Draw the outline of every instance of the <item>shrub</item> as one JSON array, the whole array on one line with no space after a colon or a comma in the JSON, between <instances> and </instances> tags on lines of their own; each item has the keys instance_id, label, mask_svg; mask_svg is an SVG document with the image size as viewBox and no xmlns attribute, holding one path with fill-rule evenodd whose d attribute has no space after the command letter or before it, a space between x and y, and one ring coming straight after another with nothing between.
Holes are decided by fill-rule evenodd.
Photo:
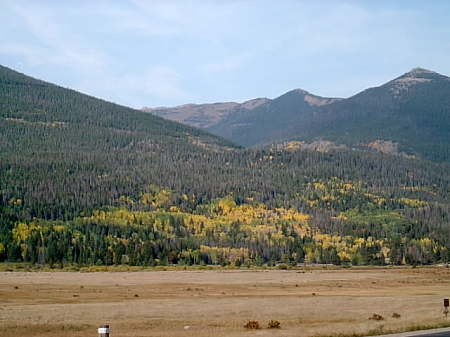
<instances>
[{"instance_id":1,"label":"shrub","mask_svg":"<svg viewBox=\"0 0 450 337\"><path fill-rule=\"evenodd\" d=\"M379 321L384 320L384 317L381 315L374 313L370 318L369 316L369 320L374 320Z\"/></svg>"},{"instance_id":2,"label":"shrub","mask_svg":"<svg viewBox=\"0 0 450 337\"><path fill-rule=\"evenodd\" d=\"M279 321L275 320L270 320L268 324L268 329L281 328L281 323Z\"/></svg>"},{"instance_id":3,"label":"shrub","mask_svg":"<svg viewBox=\"0 0 450 337\"><path fill-rule=\"evenodd\" d=\"M260 329L260 326L258 321L251 320L247 322L244 326L245 328L250 329Z\"/></svg>"}]
</instances>

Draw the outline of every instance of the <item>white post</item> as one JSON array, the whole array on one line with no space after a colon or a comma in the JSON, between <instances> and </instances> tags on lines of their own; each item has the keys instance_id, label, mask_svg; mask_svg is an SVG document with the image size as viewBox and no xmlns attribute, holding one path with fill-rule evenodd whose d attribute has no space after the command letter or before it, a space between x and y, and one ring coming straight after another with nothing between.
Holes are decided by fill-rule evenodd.
<instances>
[{"instance_id":1,"label":"white post","mask_svg":"<svg viewBox=\"0 0 450 337\"><path fill-rule=\"evenodd\" d=\"M109 325L103 325L98 328L98 333L99 337L108 337L110 336L109 331Z\"/></svg>"}]
</instances>

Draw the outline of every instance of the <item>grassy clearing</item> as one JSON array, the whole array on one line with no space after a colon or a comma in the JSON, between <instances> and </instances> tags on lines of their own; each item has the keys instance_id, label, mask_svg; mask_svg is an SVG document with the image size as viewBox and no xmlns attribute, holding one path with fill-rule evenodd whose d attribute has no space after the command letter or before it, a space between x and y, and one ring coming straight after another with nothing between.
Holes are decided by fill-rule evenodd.
<instances>
[{"instance_id":1,"label":"grassy clearing","mask_svg":"<svg viewBox=\"0 0 450 337\"><path fill-rule=\"evenodd\" d=\"M64 336L73 337L96 335L96 326L107 323L112 324L112 336L123 337L163 336L168 337L277 336L281 337L306 336L323 336L353 337L449 326L450 320L444 321L442 313L442 298L448 297L448 285L450 281L450 269L441 267L415 268L398 268L303 269L295 270L205 270L199 269L146 272L140 271L113 273L106 271L94 273L70 272L0 272L0 337L22 336L51 337L60 336L63 329ZM258 321L261 329L247 329L243 326L250 321ZM268 328L270 321L279 323L279 328ZM381 315L384 320L370 320L375 314Z\"/></svg>"},{"instance_id":2,"label":"grassy clearing","mask_svg":"<svg viewBox=\"0 0 450 337\"><path fill-rule=\"evenodd\" d=\"M226 266L214 265L179 265L157 266L139 266L119 265L99 266L57 265L51 266L26 263L16 263L4 262L0 264L0 272L95 272L129 272L152 271L209 271L232 270L241 270L245 271L252 270L258 271L263 270L302 270L306 271L313 270L340 270L344 269L365 270L388 269L430 268L442 267L449 268L449 264L433 265L411 266L410 265L400 266L386 265L388 266L363 266L320 264L302 264L296 265L284 264L280 264L273 266L241 266L241 267L230 265Z\"/></svg>"},{"instance_id":3,"label":"grassy clearing","mask_svg":"<svg viewBox=\"0 0 450 337\"><path fill-rule=\"evenodd\" d=\"M95 333L95 326L84 324L41 324L37 323L35 324L31 324L27 326L15 324L9 325L0 326L0 336L9 337L26 336L30 336L31 333L34 336L69 336L85 336L92 335L93 330Z\"/></svg>"}]
</instances>

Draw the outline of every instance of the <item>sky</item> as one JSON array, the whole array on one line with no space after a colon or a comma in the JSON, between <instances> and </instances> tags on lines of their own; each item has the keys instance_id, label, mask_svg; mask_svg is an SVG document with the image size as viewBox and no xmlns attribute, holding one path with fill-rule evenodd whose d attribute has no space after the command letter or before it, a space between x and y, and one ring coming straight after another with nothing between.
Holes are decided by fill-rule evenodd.
<instances>
[{"instance_id":1,"label":"sky","mask_svg":"<svg viewBox=\"0 0 450 337\"><path fill-rule=\"evenodd\" d=\"M423 1L407 0L322 0L318 1L286 0L273 1L257 0L200 0L166 1L114 0L106 1L0 0L0 64L34 77L117 103L137 108L228 101L242 101L258 97L273 98L295 88L301 88L317 95L329 97L349 97L364 89L382 84L416 67L423 67L450 76L450 0Z\"/></svg>"}]
</instances>

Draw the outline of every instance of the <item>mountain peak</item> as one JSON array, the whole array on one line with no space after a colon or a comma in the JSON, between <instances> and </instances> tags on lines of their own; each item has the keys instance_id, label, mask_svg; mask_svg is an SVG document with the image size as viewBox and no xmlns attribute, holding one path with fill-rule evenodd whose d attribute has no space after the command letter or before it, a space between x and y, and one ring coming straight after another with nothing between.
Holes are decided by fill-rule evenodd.
<instances>
[{"instance_id":1,"label":"mountain peak","mask_svg":"<svg viewBox=\"0 0 450 337\"><path fill-rule=\"evenodd\" d=\"M305 90L300 88L295 88L297 89L294 89L288 92L289 93L293 93L303 95L310 95L310 93L309 92Z\"/></svg>"},{"instance_id":2,"label":"mountain peak","mask_svg":"<svg viewBox=\"0 0 450 337\"><path fill-rule=\"evenodd\" d=\"M446 76L430 70L418 67L412 69L395 80L398 80L430 80L446 80L450 79Z\"/></svg>"},{"instance_id":3,"label":"mountain peak","mask_svg":"<svg viewBox=\"0 0 450 337\"><path fill-rule=\"evenodd\" d=\"M416 67L410 70L412 71L409 72L424 73L435 73L434 71L420 67Z\"/></svg>"},{"instance_id":4,"label":"mountain peak","mask_svg":"<svg viewBox=\"0 0 450 337\"><path fill-rule=\"evenodd\" d=\"M421 77L424 75L431 75L431 74L435 75L439 75L439 74L433 71L426 69L418 67L412 69L408 72L406 73L401 77L410 77L414 78Z\"/></svg>"},{"instance_id":5,"label":"mountain peak","mask_svg":"<svg viewBox=\"0 0 450 337\"><path fill-rule=\"evenodd\" d=\"M412 69L408 72L387 83L388 87L389 85L396 96L401 92L409 88L414 85L426 83L438 80L449 80L449 78L436 72L426 69L418 67Z\"/></svg>"}]
</instances>

